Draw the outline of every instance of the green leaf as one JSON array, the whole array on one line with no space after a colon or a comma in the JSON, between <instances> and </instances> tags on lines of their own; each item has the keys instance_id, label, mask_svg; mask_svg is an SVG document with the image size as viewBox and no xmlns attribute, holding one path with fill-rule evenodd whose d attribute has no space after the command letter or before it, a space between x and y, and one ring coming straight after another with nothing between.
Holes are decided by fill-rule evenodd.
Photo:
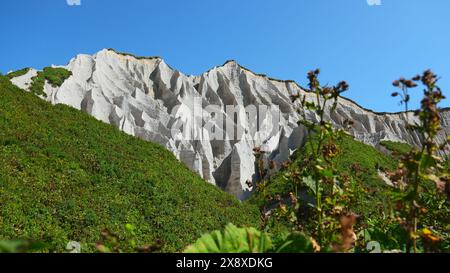
<instances>
[{"instance_id":1,"label":"green leaf","mask_svg":"<svg viewBox=\"0 0 450 273\"><path fill-rule=\"evenodd\" d=\"M328 169L322 169L321 171L320 169L320 174L325 177L329 177L330 178L334 177L334 175L332 171Z\"/></svg>"},{"instance_id":2,"label":"green leaf","mask_svg":"<svg viewBox=\"0 0 450 273\"><path fill-rule=\"evenodd\" d=\"M424 170L428 169L429 168L435 164L435 159L431 156L427 154L425 154L421 159L421 169Z\"/></svg>"},{"instance_id":3,"label":"green leaf","mask_svg":"<svg viewBox=\"0 0 450 273\"><path fill-rule=\"evenodd\" d=\"M41 250L46 247L45 244L37 242L33 242L22 240L10 240L8 241L0 241L0 253L18 253L35 252Z\"/></svg>"},{"instance_id":4,"label":"green leaf","mask_svg":"<svg viewBox=\"0 0 450 273\"><path fill-rule=\"evenodd\" d=\"M317 182L310 176L306 177L303 177L303 182L315 195L316 193L316 184Z\"/></svg>"},{"instance_id":5,"label":"green leaf","mask_svg":"<svg viewBox=\"0 0 450 273\"><path fill-rule=\"evenodd\" d=\"M310 238L309 238L304 234L299 232L296 232L289 234L287 238L282 242L280 247L275 251L278 253L310 253L314 252L314 249Z\"/></svg>"},{"instance_id":6,"label":"green leaf","mask_svg":"<svg viewBox=\"0 0 450 273\"><path fill-rule=\"evenodd\" d=\"M270 238L267 233L259 231L254 228L238 228L232 224L228 224L223 232L219 231L215 231L205 234L192 245L187 247L184 252L187 253L262 253L267 252L272 248L272 244Z\"/></svg>"},{"instance_id":7,"label":"green leaf","mask_svg":"<svg viewBox=\"0 0 450 273\"><path fill-rule=\"evenodd\" d=\"M15 253L19 252L19 248L24 244L24 242L16 240L17 241L0 241L0 253Z\"/></svg>"}]
</instances>

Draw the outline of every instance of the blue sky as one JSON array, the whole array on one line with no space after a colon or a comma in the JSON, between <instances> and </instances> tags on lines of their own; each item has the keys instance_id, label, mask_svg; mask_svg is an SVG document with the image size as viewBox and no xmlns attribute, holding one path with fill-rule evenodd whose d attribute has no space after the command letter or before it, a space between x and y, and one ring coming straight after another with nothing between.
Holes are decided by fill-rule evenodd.
<instances>
[{"instance_id":1,"label":"blue sky","mask_svg":"<svg viewBox=\"0 0 450 273\"><path fill-rule=\"evenodd\" d=\"M3 0L0 10L0 22L2 29L0 48L0 72L5 73L9 71L29 66L39 68L53 64L65 64L78 53L94 53L103 48L111 48L140 55L157 55L162 57L173 67L187 74L199 74L216 65L220 65L229 59L235 59L242 65L258 73L263 73L276 78L297 80L302 86L306 84L305 74L310 69L321 68L323 82L332 84L340 80L347 80L352 88L345 95L365 107L378 111L397 111L402 110L396 101L389 96L393 89L390 82L401 76L410 77L430 67L442 77L440 84L446 95L450 97L450 0L381 0L381 6L371 6L364 0L166 0L81 0L81 6L68 6L65 0ZM418 107L422 91L418 88L413 95L412 107ZM450 106L448 98L441 106Z\"/></svg>"}]
</instances>

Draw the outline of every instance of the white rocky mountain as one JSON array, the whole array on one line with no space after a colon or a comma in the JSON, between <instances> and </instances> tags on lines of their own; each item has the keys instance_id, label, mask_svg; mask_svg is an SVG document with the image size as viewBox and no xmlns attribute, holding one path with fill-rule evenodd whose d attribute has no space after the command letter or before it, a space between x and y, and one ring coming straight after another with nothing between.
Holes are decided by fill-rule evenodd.
<instances>
[{"instance_id":1,"label":"white rocky mountain","mask_svg":"<svg viewBox=\"0 0 450 273\"><path fill-rule=\"evenodd\" d=\"M247 198L250 191L245 181L254 179L255 171L253 148L258 147L267 152L267 158L280 164L289 158L290 154L305 140L306 131L296 123L300 117L291 101L290 96L299 92L313 98L293 81L284 81L271 79L263 75L256 74L242 67L234 61L230 61L199 76L189 76L173 69L158 57L141 58L105 49L93 55L78 55L63 67L71 71L73 75L58 88L54 88L46 82L44 90L47 96L42 98L54 104L62 103L86 112L104 122L112 124L127 133L162 145L171 151L192 170L196 172L205 179L241 199ZM348 99L340 98L335 112L329 117L336 127L341 127L346 119L354 122L353 128L349 132L362 142L375 146L382 140L405 142L414 145L419 145L420 141L417 135L406 130L406 113L378 113L365 109ZM268 107L268 111L255 118L246 118L245 113L240 112L236 115L226 111L227 106L239 106L246 107L251 105ZM12 83L26 90L32 78L38 72L32 68L26 75L12 79ZM441 140L450 133L450 110L442 111L442 124L445 129L440 136ZM238 138L223 133L221 123L233 124L232 132L242 130L242 135ZM218 109L214 115L204 109L210 105L216 105ZM180 125L187 133L183 135L170 130ZM312 120L316 119L315 114L308 112L307 117ZM212 136L212 132L225 136L222 139ZM409 121L413 122L415 117L409 112ZM275 109L281 110L281 119L277 115Z\"/></svg>"}]
</instances>

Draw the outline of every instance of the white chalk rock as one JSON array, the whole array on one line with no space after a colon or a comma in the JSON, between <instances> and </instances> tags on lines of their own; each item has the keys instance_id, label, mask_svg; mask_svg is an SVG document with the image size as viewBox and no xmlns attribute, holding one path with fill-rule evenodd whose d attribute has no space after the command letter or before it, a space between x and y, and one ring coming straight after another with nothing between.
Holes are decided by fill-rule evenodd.
<instances>
[{"instance_id":1,"label":"white chalk rock","mask_svg":"<svg viewBox=\"0 0 450 273\"><path fill-rule=\"evenodd\" d=\"M103 50L93 55L79 55L71 60L65 68L73 73L58 89L45 84L46 99L54 104L62 103L84 111L104 122L112 124L127 133L162 145L171 151L191 169L210 182L241 199L245 199L251 192L245 182L255 178L255 169L253 147L259 147L268 152L267 159L272 160L279 164L288 159L292 152L305 141L307 131L296 124L300 117L290 99L290 95L300 92L307 95L308 99L314 99L314 95L306 93L296 82L274 80L262 75L258 75L242 67L233 61L228 61L222 66L218 66L199 76L187 76L171 68L160 58L140 58L118 53L112 50ZM329 118L336 127L341 127L345 120L352 120L354 125L350 132L359 140L370 145L377 146L381 140L399 141L419 146L420 141L418 135L410 133L406 128L406 113L378 113L365 109L348 99L341 98L335 111ZM253 106L265 106L272 110L277 105L281 111L281 120L271 111L252 120L246 119L245 113L227 114L226 108L231 105L244 107ZM32 78L38 72L32 68L28 73L11 80L14 84L24 89L28 89ZM450 113L448 109L442 112L442 124L445 129L439 136L440 141L450 132ZM225 134L222 128L226 121L232 123L236 131L241 133L238 138ZM212 104L218 107L218 113L212 114L204 109ZM306 116L312 121L317 120L315 113L307 112ZM172 128L183 127L184 133L174 134ZM409 114L410 123L416 119L413 115ZM218 135L223 135L223 139L214 139ZM213 133L207 128L216 128Z\"/></svg>"}]
</instances>

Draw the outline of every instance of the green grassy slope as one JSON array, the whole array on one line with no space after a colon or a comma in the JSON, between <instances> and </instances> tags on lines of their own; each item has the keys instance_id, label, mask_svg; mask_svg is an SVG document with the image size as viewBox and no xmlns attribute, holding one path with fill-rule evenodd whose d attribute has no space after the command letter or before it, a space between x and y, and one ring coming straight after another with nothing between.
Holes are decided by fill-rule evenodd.
<instances>
[{"instance_id":1,"label":"green grassy slope","mask_svg":"<svg viewBox=\"0 0 450 273\"><path fill-rule=\"evenodd\" d=\"M384 147L393 153L402 154L404 154L410 152L412 149L413 148L409 145L405 143L396 142L392 141L382 141L381 140L380 145Z\"/></svg>"},{"instance_id":2,"label":"green grassy slope","mask_svg":"<svg viewBox=\"0 0 450 273\"><path fill-rule=\"evenodd\" d=\"M107 229L116 236L126 250L133 250L124 224L133 224L136 246L149 244L161 239L164 243L162 251L176 251L195 241L202 233L221 228L230 222L240 225L258 226L259 215L256 207L249 204L243 204L201 179L182 164L168 151L162 147L127 135L111 126L98 121L86 114L63 105L54 106L12 85L7 77L0 75L0 240L22 238L38 240L47 243L49 251L63 251L69 240L80 241L85 252L94 250L93 244L101 240L101 230Z\"/></svg>"}]
</instances>

